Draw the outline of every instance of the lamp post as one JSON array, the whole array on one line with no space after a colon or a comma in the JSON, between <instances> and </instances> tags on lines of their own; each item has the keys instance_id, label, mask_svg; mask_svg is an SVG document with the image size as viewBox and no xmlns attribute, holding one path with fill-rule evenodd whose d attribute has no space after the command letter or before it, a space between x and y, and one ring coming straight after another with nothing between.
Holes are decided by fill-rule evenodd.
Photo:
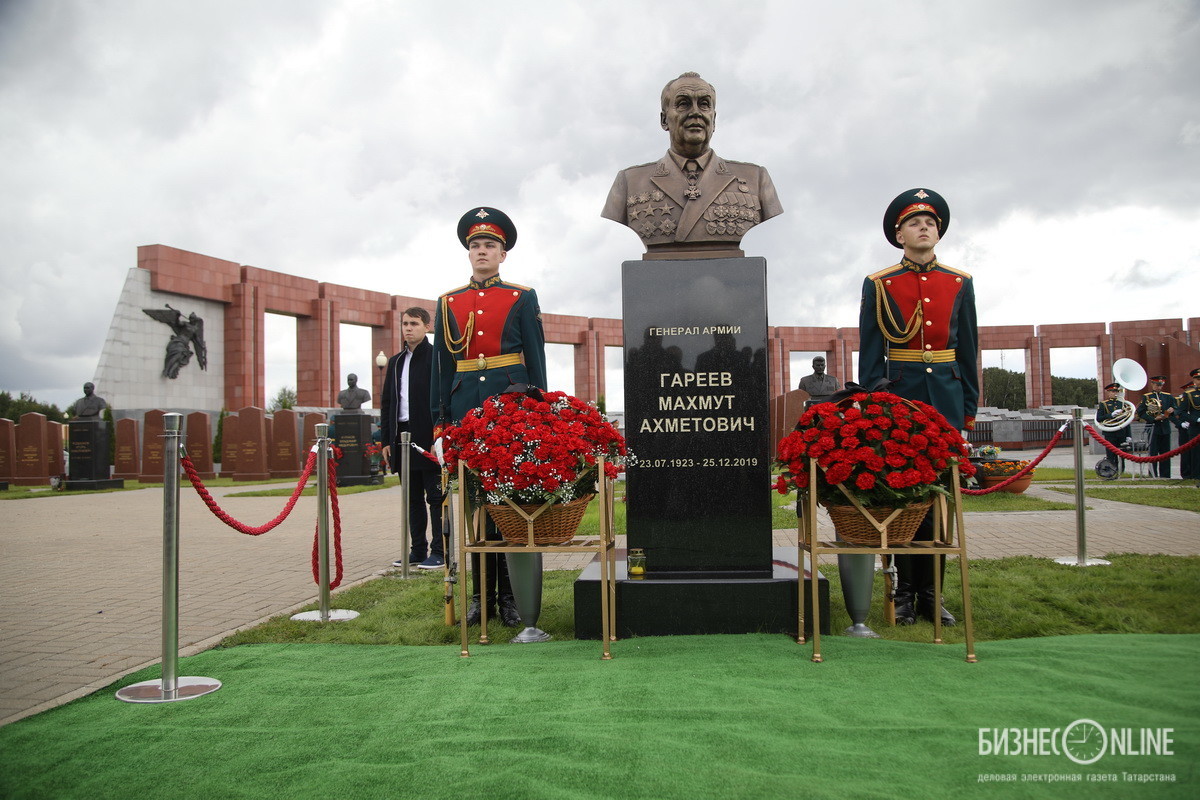
<instances>
[{"instance_id":1,"label":"lamp post","mask_svg":"<svg viewBox=\"0 0 1200 800\"><path fill-rule=\"evenodd\" d=\"M388 362L388 358L382 349L375 358L375 363L378 369L380 377L378 386L376 387L378 392L380 393L380 404L382 401L382 396L383 382L385 377L384 372Z\"/></svg>"}]
</instances>

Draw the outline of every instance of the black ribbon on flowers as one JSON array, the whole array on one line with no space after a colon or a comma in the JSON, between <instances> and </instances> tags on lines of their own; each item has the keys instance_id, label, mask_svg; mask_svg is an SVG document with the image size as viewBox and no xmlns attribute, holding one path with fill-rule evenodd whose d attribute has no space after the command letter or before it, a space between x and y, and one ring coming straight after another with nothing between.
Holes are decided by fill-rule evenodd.
<instances>
[{"instance_id":1,"label":"black ribbon on flowers","mask_svg":"<svg viewBox=\"0 0 1200 800\"><path fill-rule=\"evenodd\" d=\"M544 396L541 389L534 385L530 384L511 384L501 393L504 394L512 393L523 394L540 402L544 400Z\"/></svg>"}]
</instances>

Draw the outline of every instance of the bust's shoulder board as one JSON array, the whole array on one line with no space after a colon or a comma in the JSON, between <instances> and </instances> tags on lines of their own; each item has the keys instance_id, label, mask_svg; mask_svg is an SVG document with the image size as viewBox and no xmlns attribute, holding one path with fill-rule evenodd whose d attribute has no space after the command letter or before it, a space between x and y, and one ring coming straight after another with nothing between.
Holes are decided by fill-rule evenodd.
<instances>
[{"instance_id":1,"label":"bust's shoulder board","mask_svg":"<svg viewBox=\"0 0 1200 800\"><path fill-rule=\"evenodd\" d=\"M867 279L872 281L881 279L898 271L902 270L901 264L898 263L872 274L868 275Z\"/></svg>"}]
</instances>

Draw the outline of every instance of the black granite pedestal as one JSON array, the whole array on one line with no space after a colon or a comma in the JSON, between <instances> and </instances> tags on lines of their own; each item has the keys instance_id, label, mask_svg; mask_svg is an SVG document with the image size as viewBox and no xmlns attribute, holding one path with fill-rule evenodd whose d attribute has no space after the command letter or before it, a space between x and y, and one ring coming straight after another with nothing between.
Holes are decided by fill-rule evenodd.
<instances>
[{"instance_id":1,"label":"black granite pedestal","mask_svg":"<svg viewBox=\"0 0 1200 800\"><path fill-rule=\"evenodd\" d=\"M657 579L652 577L629 579L623 549L617 552L616 615L616 633L618 637L664 635L694 635L761 632L797 635L798 572L797 547L778 547L774 549L770 577L734 579L696 576L688 578ZM600 564L594 560L583 571L574 585L575 634L580 639L600 638ZM818 594L821 611L821 634L830 634L829 591L827 579L818 573ZM812 634L811 575L805 571L805 636Z\"/></svg>"},{"instance_id":2,"label":"black granite pedestal","mask_svg":"<svg viewBox=\"0 0 1200 800\"><path fill-rule=\"evenodd\" d=\"M112 479L109 461L109 439L106 423L102 420L71 420L68 424L69 471L67 479L63 485L64 490L71 491L107 489L119 489L124 487L124 479Z\"/></svg>"},{"instance_id":3,"label":"black granite pedestal","mask_svg":"<svg viewBox=\"0 0 1200 800\"><path fill-rule=\"evenodd\" d=\"M646 578L617 585L623 615L641 633L749 632L794 629L796 577L776 576L772 543L767 335L766 260L761 258L718 258L664 261L630 261L623 264L625 434L637 460L627 474L627 546L645 550ZM576 630L600 629L596 609L586 606L587 590L576 589Z\"/></svg>"},{"instance_id":4,"label":"black granite pedestal","mask_svg":"<svg viewBox=\"0 0 1200 800\"><path fill-rule=\"evenodd\" d=\"M370 415L352 412L336 414L332 419L331 434L334 445L341 449L342 455L337 464L337 486L377 485L384 483L384 475L373 472L366 448L372 441L372 419Z\"/></svg>"}]
</instances>

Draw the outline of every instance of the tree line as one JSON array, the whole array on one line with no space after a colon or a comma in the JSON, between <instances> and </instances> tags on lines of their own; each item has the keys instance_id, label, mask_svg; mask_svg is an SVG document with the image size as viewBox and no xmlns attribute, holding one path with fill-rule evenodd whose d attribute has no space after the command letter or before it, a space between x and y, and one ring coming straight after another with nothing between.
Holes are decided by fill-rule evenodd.
<instances>
[{"instance_id":1,"label":"tree line","mask_svg":"<svg viewBox=\"0 0 1200 800\"><path fill-rule=\"evenodd\" d=\"M1028 407L1026 401L1024 372L1016 372L995 367L988 367L983 370L983 400L988 406L1017 411ZM1097 379L1055 377L1051 376L1052 405L1076 405L1085 408L1093 408L1098 404L1099 386Z\"/></svg>"}]
</instances>

